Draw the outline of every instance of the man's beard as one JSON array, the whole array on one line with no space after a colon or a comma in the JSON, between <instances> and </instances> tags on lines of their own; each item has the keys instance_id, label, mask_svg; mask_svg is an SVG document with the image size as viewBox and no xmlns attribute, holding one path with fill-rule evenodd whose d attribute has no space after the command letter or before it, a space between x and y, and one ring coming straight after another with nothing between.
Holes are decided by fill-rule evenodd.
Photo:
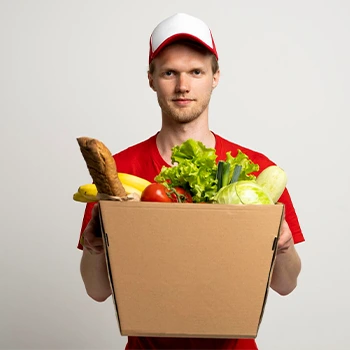
<instances>
[{"instance_id":1,"label":"man's beard","mask_svg":"<svg viewBox=\"0 0 350 350\"><path fill-rule=\"evenodd\" d=\"M168 102L158 98L158 102L161 109L163 115L178 123L183 124L189 123L198 118L208 107L211 95L210 94L199 102L197 100L193 101L194 106L192 106L181 108L174 106L172 100Z\"/></svg>"}]
</instances>

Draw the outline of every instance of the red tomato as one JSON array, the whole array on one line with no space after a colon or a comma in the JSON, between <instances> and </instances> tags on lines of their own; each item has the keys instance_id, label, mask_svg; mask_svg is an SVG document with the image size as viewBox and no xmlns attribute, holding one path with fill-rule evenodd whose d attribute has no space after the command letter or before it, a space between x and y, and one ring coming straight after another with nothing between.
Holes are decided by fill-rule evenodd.
<instances>
[{"instance_id":1,"label":"red tomato","mask_svg":"<svg viewBox=\"0 0 350 350\"><path fill-rule=\"evenodd\" d=\"M146 187L142 193L141 197L141 201L162 202L186 202L191 203L192 199L191 195L181 187L176 187L173 189L169 189L162 184L158 183L152 183Z\"/></svg>"},{"instance_id":2,"label":"red tomato","mask_svg":"<svg viewBox=\"0 0 350 350\"><path fill-rule=\"evenodd\" d=\"M173 200L173 202L180 202L185 203L183 202L191 203L193 202L192 197L189 192L187 192L184 188L180 187L175 187L171 194L171 196Z\"/></svg>"},{"instance_id":3,"label":"red tomato","mask_svg":"<svg viewBox=\"0 0 350 350\"><path fill-rule=\"evenodd\" d=\"M169 194L168 196L168 190L164 185L157 183L152 183L146 187L143 191L141 195L141 201L156 202L173 202Z\"/></svg>"}]
</instances>

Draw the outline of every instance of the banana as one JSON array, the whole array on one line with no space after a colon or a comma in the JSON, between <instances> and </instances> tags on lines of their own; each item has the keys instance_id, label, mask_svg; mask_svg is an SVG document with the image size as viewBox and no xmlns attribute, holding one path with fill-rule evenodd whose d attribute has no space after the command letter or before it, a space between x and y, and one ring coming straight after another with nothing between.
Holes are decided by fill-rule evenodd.
<instances>
[{"instance_id":1,"label":"banana","mask_svg":"<svg viewBox=\"0 0 350 350\"><path fill-rule=\"evenodd\" d=\"M125 173L118 173L119 178L122 183L124 186L127 185L131 186L137 189L142 192L150 183L149 181L140 177L133 175Z\"/></svg>"},{"instance_id":2,"label":"banana","mask_svg":"<svg viewBox=\"0 0 350 350\"><path fill-rule=\"evenodd\" d=\"M95 184L84 184L86 185L81 185L78 189L78 193L79 193L84 196L89 197L96 197L98 192L96 187Z\"/></svg>"},{"instance_id":3,"label":"banana","mask_svg":"<svg viewBox=\"0 0 350 350\"><path fill-rule=\"evenodd\" d=\"M143 192L138 189L134 187L124 184L123 185L123 186L127 194L131 194L134 193L138 195L139 196L141 196L142 193Z\"/></svg>"},{"instance_id":4,"label":"banana","mask_svg":"<svg viewBox=\"0 0 350 350\"><path fill-rule=\"evenodd\" d=\"M150 183L150 182L137 176L124 173L117 173L120 179L127 194L134 193L141 197L142 192ZM98 201L98 192L95 184L86 184L79 186L78 190L73 196L73 200L80 202L85 202L85 203Z\"/></svg>"},{"instance_id":5,"label":"banana","mask_svg":"<svg viewBox=\"0 0 350 350\"><path fill-rule=\"evenodd\" d=\"M90 197L85 196L78 192L77 192L73 194L73 200L76 201L86 203L90 202L94 202L98 200L96 199L98 198Z\"/></svg>"}]
</instances>

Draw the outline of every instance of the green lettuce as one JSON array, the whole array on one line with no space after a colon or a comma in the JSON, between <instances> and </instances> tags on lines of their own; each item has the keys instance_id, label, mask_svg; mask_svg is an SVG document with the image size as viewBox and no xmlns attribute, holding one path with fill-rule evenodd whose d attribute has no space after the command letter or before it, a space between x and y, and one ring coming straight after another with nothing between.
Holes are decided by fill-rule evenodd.
<instances>
[{"instance_id":1,"label":"green lettuce","mask_svg":"<svg viewBox=\"0 0 350 350\"><path fill-rule=\"evenodd\" d=\"M216 172L217 168L216 161L217 156L214 149L208 148L201 142L190 139L180 145L173 147L171 159L173 167L167 167L163 166L160 173L155 178L155 182L167 182L173 187L179 186L190 192L194 202L207 202L212 201L217 190L216 181Z\"/></svg>"},{"instance_id":2,"label":"green lettuce","mask_svg":"<svg viewBox=\"0 0 350 350\"><path fill-rule=\"evenodd\" d=\"M230 169L229 178L231 179L233 175L234 169L236 165L240 165L241 169L240 174L237 181L246 180L255 180L256 178L257 177L250 173L260 170L259 169L259 165L252 162L246 154L245 154L240 150L238 150L236 157L232 157L231 152L226 152L226 163L230 164Z\"/></svg>"},{"instance_id":3,"label":"green lettuce","mask_svg":"<svg viewBox=\"0 0 350 350\"><path fill-rule=\"evenodd\" d=\"M191 139L188 140L179 145L173 147L171 159L173 166L169 167L163 166L160 172L154 180L159 183L165 183L171 187L180 186L191 193L193 202L213 202L215 196L218 191L218 172L217 157L215 149L206 147L202 142ZM237 156L233 157L230 152L226 152L226 159L224 162L229 170L228 175L230 181L236 165L241 167L238 180L255 180L255 176L249 173L259 170L259 166L255 164L242 152L239 149Z\"/></svg>"}]
</instances>

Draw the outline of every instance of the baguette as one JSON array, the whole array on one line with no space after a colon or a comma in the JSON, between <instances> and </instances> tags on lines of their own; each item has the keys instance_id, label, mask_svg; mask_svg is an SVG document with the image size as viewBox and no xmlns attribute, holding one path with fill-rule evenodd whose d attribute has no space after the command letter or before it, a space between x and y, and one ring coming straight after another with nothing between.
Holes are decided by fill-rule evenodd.
<instances>
[{"instance_id":1,"label":"baguette","mask_svg":"<svg viewBox=\"0 0 350 350\"><path fill-rule=\"evenodd\" d=\"M77 140L82 154L92 179L96 186L98 193L111 196L124 197L128 196L118 176L117 167L114 159L109 149L100 141L96 139L87 137L79 137Z\"/></svg>"}]
</instances>

